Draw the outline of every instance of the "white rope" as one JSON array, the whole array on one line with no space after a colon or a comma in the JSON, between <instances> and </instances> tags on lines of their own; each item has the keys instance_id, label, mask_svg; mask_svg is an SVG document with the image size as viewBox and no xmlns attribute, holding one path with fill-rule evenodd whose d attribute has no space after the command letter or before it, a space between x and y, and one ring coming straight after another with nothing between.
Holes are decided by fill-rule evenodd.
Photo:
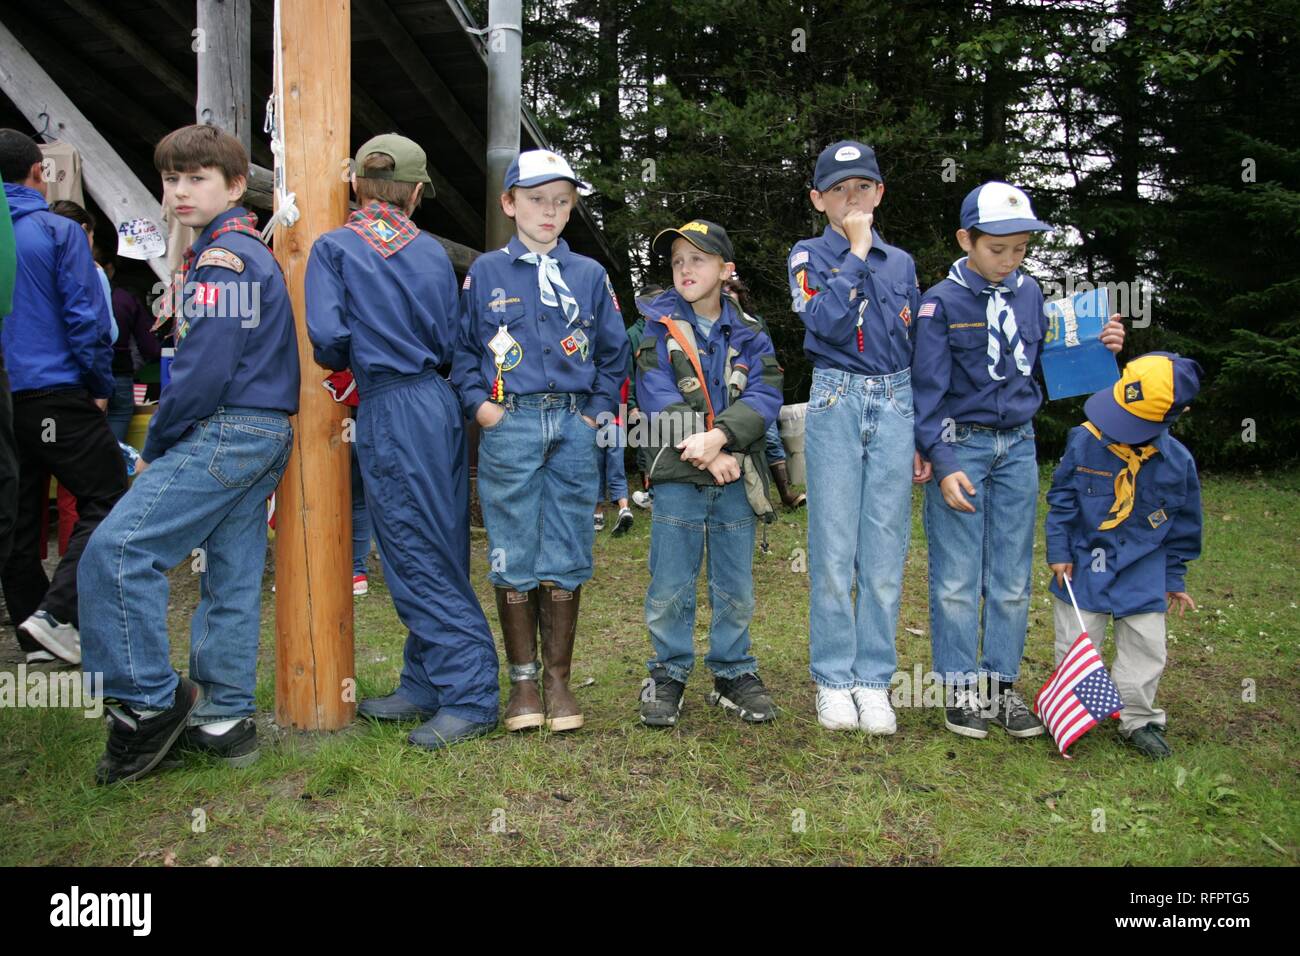
<instances>
[{"instance_id":1,"label":"white rope","mask_svg":"<svg viewBox=\"0 0 1300 956\"><path fill-rule=\"evenodd\" d=\"M274 0L274 88L267 102L263 132L270 134L270 146L274 159L274 186L276 210L267 222L261 234L262 241L268 245L276 227L283 225L290 228L299 220L300 212L296 205L296 194L286 191L285 155L286 151L283 126L284 106L284 91L281 16L281 0Z\"/></svg>"}]
</instances>

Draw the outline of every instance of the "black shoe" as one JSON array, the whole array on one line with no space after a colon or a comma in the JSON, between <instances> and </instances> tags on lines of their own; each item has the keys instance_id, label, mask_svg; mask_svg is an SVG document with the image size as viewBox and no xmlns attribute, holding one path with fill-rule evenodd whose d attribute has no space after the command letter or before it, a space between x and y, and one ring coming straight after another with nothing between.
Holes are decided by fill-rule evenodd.
<instances>
[{"instance_id":1,"label":"black shoe","mask_svg":"<svg viewBox=\"0 0 1300 956\"><path fill-rule=\"evenodd\" d=\"M201 688L186 678L180 677L173 704L169 709L152 717L142 718L126 705L113 704L108 707L109 732L106 749L95 769L96 782L103 785L139 779L157 768L186 727L189 716L201 701Z\"/></svg>"},{"instance_id":2,"label":"black shoe","mask_svg":"<svg viewBox=\"0 0 1300 956\"><path fill-rule=\"evenodd\" d=\"M1001 727L1011 736L1019 738L1035 737L1045 733L1045 727L1020 696L1008 685L1003 685L1000 694L994 699L989 717L990 722Z\"/></svg>"},{"instance_id":3,"label":"black shoe","mask_svg":"<svg viewBox=\"0 0 1300 956\"><path fill-rule=\"evenodd\" d=\"M434 716L436 712L423 709L403 697L399 691L395 691L389 695L381 698L368 698L361 701L356 710L359 716L381 721L406 721L417 720L426 721Z\"/></svg>"},{"instance_id":4,"label":"black shoe","mask_svg":"<svg viewBox=\"0 0 1300 956\"><path fill-rule=\"evenodd\" d=\"M735 711L744 721L758 723L774 720L777 714L775 705L769 693L756 673L742 673L733 679L714 677L714 688L709 697L710 703L721 707L726 711Z\"/></svg>"},{"instance_id":5,"label":"black shoe","mask_svg":"<svg viewBox=\"0 0 1300 956\"><path fill-rule=\"evenodd\" d=\"M630 508L624 508L620 509L615 526L612 531L612 537L620 537L624 535L633 527L634 521L634 516Z\"/></svg>"},{"instance_id":6,"label":"black shoe","mask_svg":"<svg viewBox=\"0 0 1300 956\"><path fill-rule=\"evenodd\" d=\"M952 699L954 706L945 708L945 727L951 731L960 735L982 740L988 736L988 721L981 707L978 692L973 688L957 688Z\"/></svg>"},{"instance_id":7,"label":"black shoe","mask_svg":"<svg viewBox=\"0 0 1300 956\"><path fill-rule=\"evenodd\" d=\"M1163 759L1171 756L1172 750L1164 739L1165 726L1153 723L1140 728L1127 738L1128 742L1146 756L1152 759Z\"/></svg>"},{"instance_id":8,"label":"black shoe","mask_svg":"<svg viewBox=\"0 0 1300 956\"><path fill-rule=\"evenodd\" d=\"M436 715L411 733L408 737L408 742L428 750L437 750L470 739L488 734L496 728L498 721L484 722L476 722L456 717L445 711L440 710Z\"/></svg>"},{"instance_id":9,"label":"black shoe","mask_svg":"<svg viewBox=\"0 0 1300 956\"><path fill-rule=\"evenodd\" d=\"M640 716L642 723L651 726L661 726L666 727L675 725L681 710L685 684L670 677L666 669L661 667L656 667L651 671L651 675L643 681L640 694Z\"/></svg>"},{"instance_id":10,"label":"black shoe","mask_svg":"<svg viewBox=\"0 0 1300 956\"><path fill-rule=\"evenodd\" d=\"M260 751L255 723L251 717L245 717L234 727L219 736L202 730L200 726L189 727L178 742L177 749L185 751L203 753L228 766L237 767L246 767L257 761Z\"/></svg>"}]
</instances>

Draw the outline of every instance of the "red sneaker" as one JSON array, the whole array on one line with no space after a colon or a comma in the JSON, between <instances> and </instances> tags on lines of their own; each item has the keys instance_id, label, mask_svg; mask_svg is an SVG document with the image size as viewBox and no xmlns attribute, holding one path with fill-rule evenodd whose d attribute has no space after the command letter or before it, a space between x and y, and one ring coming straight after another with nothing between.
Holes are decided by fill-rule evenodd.
<instances>
[{"instance_id":1,"label":"red sneaker","mask_svg":"<svg viewBox=\"0 0 1300 956\"><path fill-rule=\"evenodd\" d=\"M368 594L368 579L366 574L358 574L353 576L353 593L355 597Z\"/></svg>"}]
</instances>

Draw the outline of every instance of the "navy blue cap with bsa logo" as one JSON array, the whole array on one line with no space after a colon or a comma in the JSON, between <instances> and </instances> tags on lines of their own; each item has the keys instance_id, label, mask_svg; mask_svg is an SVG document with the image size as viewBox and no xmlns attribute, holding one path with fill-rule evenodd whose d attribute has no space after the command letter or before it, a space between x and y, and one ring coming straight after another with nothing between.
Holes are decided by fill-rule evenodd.
<instances>
[{"instance_id":1,"label":"navy blue cap with bsa logo","mask_svg":"<svg viewBox=\"0 0 1300 956\"><path fill-rule=\"evenodd\" d=\"M1196 361L1173 353L1153 352L1135 358L1126 365L1119 380L1112 386L1094 393L1085 403L1085 412L1089 420L1110 438L1128 444L1138 444L1150 441L1171 425L1198 393L1202 369Z\"/></svg>"},{"instance_id":2,"label":"navy blue cap with bsa logo","mask_svg":"<svg viewBox=\"0 0 1300 956\"><path fill-rule=\"evenodd\" d=\"M585 191L590 189L589 184L577 178L569 164L564 158L549 150L530 150L519 153L506 172L503 182L503 191L507 191L516 186L530 188L561 179L571 182L579 189Z\"/></svg>"},{"instance_id":3,"label":"navy blue cap with bsa logo","mask_svg":"<svg viewBox=\"0 0 1300 956\"><path fill-rule=\"evenodd\" d=\"M824 192L843 180L850 178L865 178L884 184L874 151L870 146L856 141L840 141L825 148L818 157L813 176L813 188L819 192Z\"/></svg>"},{"instance_id":4,"label":"navy blue cap with bsa logo","mask_svg":"<svg viewBox=\"0 0 1300 956\"><path fill-rule=\"evenodd\" d=\"M661 230L653 239L651 245L652 252L663 257L670 256L673 242L678 238L685 239L703 252L721 256L725 262L735 262L734 249L724 228L716 223L700 219L695 219L679 227Z\"/></svg>"}]
</instances>

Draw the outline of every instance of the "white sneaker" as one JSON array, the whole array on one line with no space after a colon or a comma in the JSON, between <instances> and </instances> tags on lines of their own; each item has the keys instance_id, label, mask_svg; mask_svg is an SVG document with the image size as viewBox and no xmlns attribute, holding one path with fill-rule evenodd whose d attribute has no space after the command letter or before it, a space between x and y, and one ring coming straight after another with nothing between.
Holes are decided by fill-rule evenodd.
<instances>
[{"instance_id":1,"label":"white sneaker","mask_svg":"<svg viewBox=\"0 0 1300 956\"><path fill-rule=\"evenodd\" d=\"M820 687L817 690L816 703L819 723L828 730L856 730L859 726L858 712L852 694L847 689L832 689Z\"/></svg>"},{"instance_id":2,"label":"white sneaker","mask_svg":"<svg viewBox=\"0 0 1300 956\"><path fill-rule=\"evenodd\" d=\"M897 729L896 716L890 703L888 690L880 688L874 689L856 687L851 690L852 700L856 706L859 728L867 733L881 735L893 735Z\"/></svg>"},{"instance_id":3,"label":"white sneaker","mask_svg":"<svg viewBox=\"0 0 1300 956\"><path fill-rule=\"evenodd\" d=\"M632 500L639 508L646 509L652 505L653 501L651 494L647 491L641 490L633 491Z\"/></svg>"},{"instance_id":4,"label":"white sneaker","mask_svg":"<svg viewBox=\"0 0 1300 956\"><path fill-rule=\"evenodd\" d=\"M26 653L26 662L28 665L53 662L58 659L52 654L44 650L34 650Z\"/></svg>"},{"instance_id":5,"label":"white sneaker","mask_svg":"<svg viewBox=\"0 0 1300 956\"><path fill-rule=\"evenodd\" d=\"M45 650L67 663L76 665L81 663L81 647L78 629L70 624L59 622L46 611L38 610L20 625L20 629L42 646Z\"/></svg>"}]
</instances>

